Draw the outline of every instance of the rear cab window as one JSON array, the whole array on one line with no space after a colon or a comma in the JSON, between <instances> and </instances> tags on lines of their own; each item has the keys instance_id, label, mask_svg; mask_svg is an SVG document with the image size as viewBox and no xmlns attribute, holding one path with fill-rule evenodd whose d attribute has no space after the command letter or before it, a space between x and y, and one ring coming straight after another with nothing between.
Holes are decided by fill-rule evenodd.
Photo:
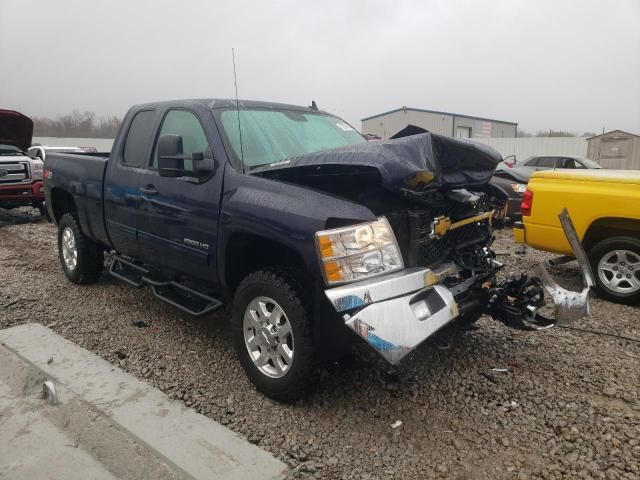
<instances>
[{"instance_id":1,"label":"rear cab window","mask_svg":"<svg viewBox=\"0 0 640 480\"><path fill-rule=\"evenodd\" d=\"M146 110L136 113L129 128L123 151L122 160L121 160L124 165L137 168L142 168L146 163L146 155L153 136L155 119L156 114L154 110Z\"/></svg>"}]
</instances>

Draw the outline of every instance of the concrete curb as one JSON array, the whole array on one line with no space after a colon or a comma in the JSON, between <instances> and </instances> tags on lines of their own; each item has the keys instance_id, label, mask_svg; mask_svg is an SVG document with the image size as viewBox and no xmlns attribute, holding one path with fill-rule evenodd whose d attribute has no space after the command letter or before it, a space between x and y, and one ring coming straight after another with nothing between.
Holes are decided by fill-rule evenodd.
<instances>
[{"instance_id":1,"label":"concrete curb","mask_svg":"<svg viewBox=\"0 0 640 480\"><path fill-rule=\"evenodd\" d=\"M213 479L238 480L250 478L255 480L283 478L287 466L272 456L221 425L176 402L170 401L163 393L86 350L68 341L40 324L33 323L0 331L0 342L79 398L110 419L133 438L165 459L173 465L195 479ZM66 399L61 398L59 403L64 404ZM54 362L47 363L53 356Z\"/></svg>"}]
</instances>

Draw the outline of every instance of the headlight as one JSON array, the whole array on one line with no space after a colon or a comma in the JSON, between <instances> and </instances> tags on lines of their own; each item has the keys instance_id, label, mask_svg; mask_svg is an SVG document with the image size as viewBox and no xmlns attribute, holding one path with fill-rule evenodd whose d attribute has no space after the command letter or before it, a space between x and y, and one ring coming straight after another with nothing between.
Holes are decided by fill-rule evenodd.
<instances>
[{"instance_id":1,"label":"headlight","mask_svg":"<svg viewBox=\"0 0 640 480\"><path fill-rule=\"evenodd\" d=\"M514 192L520 193L524 193L526 191L527 187L527 185L526 184L514 183L515 184L511 184L511 186Z\"/></svg>"},{"instance_id":2,"label":"headlight","mask_svg":"<svg viewBox=\"0 0 640 480\"><path fill-rule=\"evenodd\" d=\"M319 256L321 260L324 279L328 285L349 282L371 277L403 268L403 260L393 232L386 218L381 217L377 221L341 228L316 232L316 244Z\"/></svg>"},{"instance_id":3,"label":"headlight","mask_svg":"<svg viewBox=\"0 0 640 480\"><path fill-rule=\"evenodd\" d=\"M40 160L32 160L31 165L32 180L42 180L43 178L43 162Z\"/></svg>"}]
</instances>

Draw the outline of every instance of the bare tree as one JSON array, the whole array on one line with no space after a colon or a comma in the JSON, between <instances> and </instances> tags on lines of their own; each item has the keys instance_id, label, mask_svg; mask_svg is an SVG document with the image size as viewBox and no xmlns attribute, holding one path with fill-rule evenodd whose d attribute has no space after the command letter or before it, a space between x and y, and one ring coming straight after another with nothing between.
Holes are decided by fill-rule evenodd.
<instances>
[{"instance_id":1,"label":"bare tree","mask_svg":"<svg viewBox=\"0 0 640 480\"><path fill-rule=\"evenodd\" d=\"M121 120L117 116L107 117L101 117L97 120L94 112L87 111L81 112L77 109L68 114L58 115L55 120L45 117L34 117L34 135L48 137L68 137L91 138L114 138L117 133Z\"/></svg>"},{"instance_id":2,"label":"bare tree","mask_svg":"<svg viewBox=\"0 0 640 480\"><path fill-rule=\"evenodd\" d=\"M521 129L518 129L517 132L517 137L532 137L533 135L531 133Z\"/></svg>"},{"instance_id":3,"label":"bare tree","mask_svg":"<svg viewBox=\"0 0 640 480\"><path fill-rule=\"evenodd\" d=\"M535 136L538 137L574 137L578 136L577 133L573 132L561 131L554 131L550 129L551 130L545 131L538 131Z\"/></svg>"}]
</instances>

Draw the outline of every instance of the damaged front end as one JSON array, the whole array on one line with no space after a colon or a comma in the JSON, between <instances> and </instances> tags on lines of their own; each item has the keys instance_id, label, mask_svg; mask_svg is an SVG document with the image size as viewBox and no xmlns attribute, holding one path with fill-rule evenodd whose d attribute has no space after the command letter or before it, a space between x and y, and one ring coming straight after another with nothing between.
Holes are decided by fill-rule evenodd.
<instances>
[{"instance_id":1,"label":"damaged front end","mask_svg":"<svg viewBox=\"0 0 640 480\"><path fill-rule=\"evenodd\" d=\"M492 221L507 199L505 193L489 182L502 158L498 152L485 145L429 133L424 133L395 140L372 142L304 155L257 169L253 174L324 191L366 207L379 219L375 224L359 224L349 219L328 219L324 231L316 232L317 249L326 285L325 295L348 326L393 365L421 343L452 322L468 326L485 313L513 328L533 330L544 329L588 314L587 294L594 281L589 266L566 211L561 214L561 222L582 268L586 287L582 292L570 292L559 287L544 270L537 276L523 276L498 282L497 273L501 266L491 248L494 239ZM546 301L552 298L556 314L546 315Z\"/></svg>"},{"instance_id":2,"label":"damaged front end","mask_svg":"<svg viewBox=\"0 0 640 480\"><path fill-rule=\"evenodd\" d=\"M594 282L587 259L566 210L560 213L561 223L583 273L585 288L580 292L568 291L558 285L541 265L535 273L498 281L497 272L502 267L491 248L493 240L493 219L505 201L503 194L492 187L488 181L500 157L495 153L466 142L426 134L400 140L401 145L385 144L383 148L387 160L389 152L395 154L395 166L385 160L381 173L383 188L403 196L400 202L379 194L353 199L368 205L376 214L384 215L392 226L404 259L404 270L376 278L328 289L324 292L338 313L344 317L344 323L393 365L451 321L468 326L484 313L511 327L524 330L544 330L589 314L588 293ZM353 164L366 157L368 166L374 166L373 157L351 151L348 157ZM416 169L400 182L400 163L406 175L408 164ZM407 162L407 151L411 152L412 163ZM384 202L377 202L370 197L385 198ZM369 146L366 153L370 153L377 147Z\"/></svg>"},{"instance_id":3,"label":"damaged front end","mask_svg":"<svg viewBox=\"0 0 640 480\"><path fill-rule=\"evenodd\" d=\"M543 266L539 266L539 276L523 275L496 283L494 272L501 267L488 248L484 248L482 261L489 267L482 271L474 271L464 279L464 273L456 262L442 263L435 267L411 267L385 276L325 290L326 295L337 312L342 314L346 325L363 339L391 364L396 363L443 327L454 321L465 322L482 314L487 314L510 327L525 330L544 330L589 315L588 291L595 284L586 256L573 227L566 208L559 216L563 227L580 265L585 287L581 292L568 291L556 284ZM547 316L541 311L545 305L545 291L553 301L554 314ZM469 223L489 221L483 218Z\"/></svg>"}]
</instances>

